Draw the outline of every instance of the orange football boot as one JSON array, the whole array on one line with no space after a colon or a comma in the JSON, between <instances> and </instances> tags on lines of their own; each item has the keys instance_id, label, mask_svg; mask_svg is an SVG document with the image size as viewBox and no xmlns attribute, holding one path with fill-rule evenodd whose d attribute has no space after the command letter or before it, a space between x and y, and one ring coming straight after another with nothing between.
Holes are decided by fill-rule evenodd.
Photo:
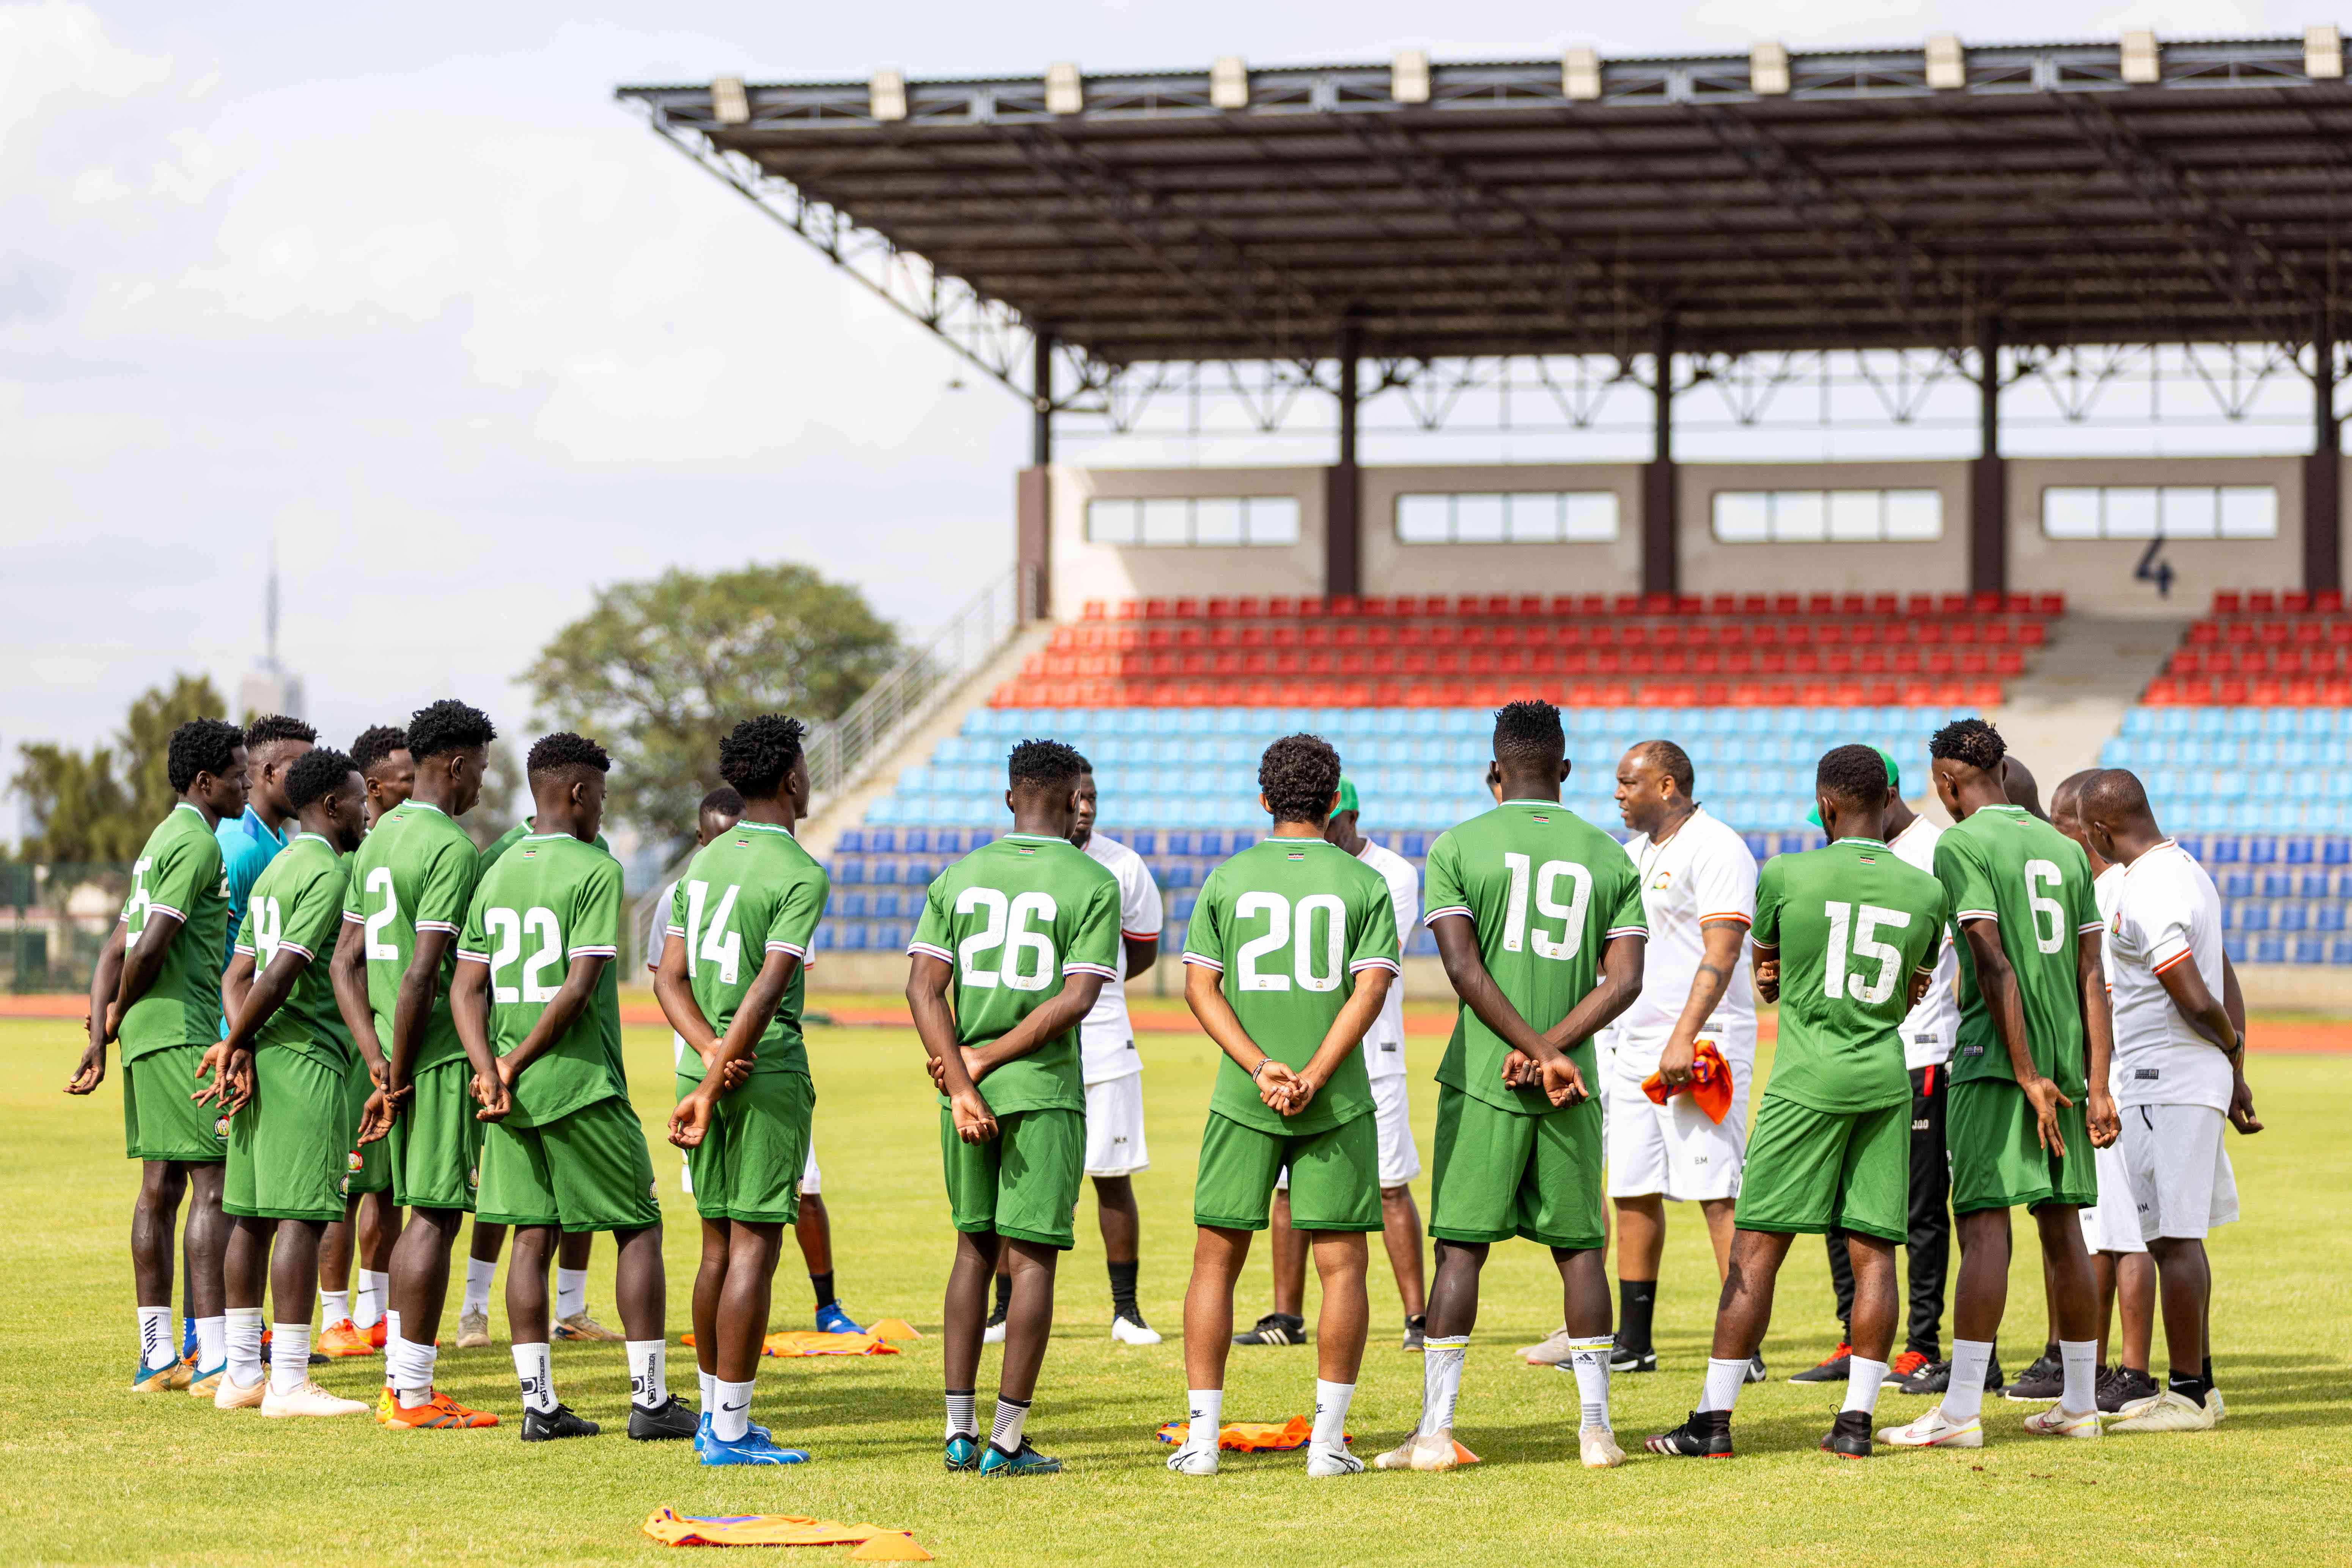
<instances>
[{"instance_id":1,"label":"orange football boot","mask_svg":"<svg viewBox=\"0 0 2352 1568\"><path fill-rule=\"evenodd\" d=\"M366 1332L358 1329L351 1319L344 1318L329 1326L323 1331L317 1347L320 1354L340 1358L370 1356L378 1352Z\"/></svg>"},{"instance_id":2,"label":"orange football boot","mask_svg":"<svg viewBox=\"0 0 2352 1568\"><path fill-rule=\"evenodd\" d=\"M389 1429L471 1429L499 1426L500 1420L495 1414L475 1410L459 1405L445 1393L436 1390L428 1404L415 1407L403 1407L391 1389L382 1389L375 1415L379 1425Z\"/></svg>"}]
</instances>

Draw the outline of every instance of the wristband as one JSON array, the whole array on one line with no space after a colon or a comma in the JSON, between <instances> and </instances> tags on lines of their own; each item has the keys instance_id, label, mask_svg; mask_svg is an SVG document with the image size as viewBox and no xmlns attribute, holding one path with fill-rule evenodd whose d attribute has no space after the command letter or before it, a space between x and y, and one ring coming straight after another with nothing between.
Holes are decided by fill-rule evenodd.
<instances>
[{"instance_id":1,"label":"wristband","mask_svg":"<svg viewBox=\"0 0 2352 1568\"><path fill-rule=\"evenodd\" d=\"M1266 1066L1271 1065L1272 1060L1271 1057L1264 1057L1256 1067L1251 1069L1250 1076L1254 1083L1257 1080L1259 1076Z\"/></svg>"}]
</instances>

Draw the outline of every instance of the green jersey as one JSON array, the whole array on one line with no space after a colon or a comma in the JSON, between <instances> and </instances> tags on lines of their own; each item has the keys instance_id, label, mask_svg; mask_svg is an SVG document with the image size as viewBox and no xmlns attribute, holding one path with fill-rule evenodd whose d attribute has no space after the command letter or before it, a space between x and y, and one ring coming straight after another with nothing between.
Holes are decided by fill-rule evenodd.
<instances>
[{"instance_id":1,"label":"green jersey","mask_svg":"<svg viewBox=\"0 0 2352 1568\"><path fill-rule=\"evenodd\" d=\"M479 851L479 869L484 873L515 845L534 833L535 816L527 816ZM593 841L595 848L610 853L609 842L600 831Z\"/></svg>"},{"instance_id":2,"label":"green jersey","mask_svg":"<svg viewBox=\"0 0 2352 1568\"><path fill-rule=\"evenodd\" d=\"M666 932L683 941L691 991L707 1021L723 1036L770 953L782 952L799 960L778 1008L758 1041L753 1075L789 1073L809 1076L801 1027L806 961L828 900L829 881L824 870L785 827L745 820L698 851L676 886ZM706 1071L699 1054L689 1050L678 1059L678 1075L698 1082Z\"/></svg>"},{"instance_id":3,"label":"green jersey","mask_svg":"<svg viewBox=\"0 0 2352 1568\"><path fill-rule=\"evenodd\" d=\"M2032 1061L2070 1098L2081 1103L2085 1085L2085 1047L2077 966L2077 937L2102 928L2084 852L2078 845L2019 806L1981 806L1942 835L1935 847L1935 873L1946 890L1958 951L1960 1019L1950 1070L1953 1081L2015 1080L2009 1056L1995 1034L1977 977L1974 957L1959 928L1969 921L1989 918L1998 922L2000 944L2018 982Z\"/></svg>"},{"instance_id":4,"label":"green jersey","mask_svg":"<svg viewBox=\"0 0 2352 1568\"><path fill-rule=\"evenodd\" d=\"M294 952L306 961L284 1000L261 1025L252 1042L256 1047L286 1047L346 1072L355 1058L353 1044L340 1013L331 981L330 963L341 926L347 882L346 858L323 837L303 831L270 860L251 889L235 952L253 957L257 977L283 952Z\"/></svg>"},{"instance_id":5,"label":"green jersey","mask_svg":"<svg viewBox=\"0 0 2352 1568\"><path fill-rule=\"evenodd\" d=\"M1617 841L1555 800L1511 800L1449 830L1432 846L1427 861L1424 925L1450 917L1466 918L1473 925L1484 965L1523 1019L1539 1034L1559 1023L1597 984L1607 942L1622 934L1648 934L1638 869ZM1537 1116L1554 1109L1540 1087L1507 1088L1500 1072L1511 1047L1464 1005L1436 1077L1439 1082L1499 1109ZM1570 1052L1590 1087L1599 1088L1590 1039L1574 1042Z\"/></svg>"},{"instance_id":6,"label":"green jersey","mask_svg":"<svg viewBox=\"0 0 2352 1568\"><path fill-rule=\"evenodd\" d=\"M457 944L479 874L480 861L470 839L452 818L437 807L411 799L381 817L352 858L343 920L362 926L367 990L378 1039L388 1058L393 1047L393 1025L398 993L414 957L418 931L432 931L447 934L432 1007L409 1069L412 1075L464 1058L447 1000L455 974Z\"/></svg>"},{"instance_id":7,"label":"green jersey","mask_svg":"<svg viewBox=\"0 0 2352 1568\"><path fill-rule=\"evenodd\" d=\"M1811 852L1780 855L1766 862L1759 875L1752 942L1780 952L1780 1032L1767 1095L1825 1113L1852 1113L1909 1104L1911 1090L1900 1026L1909 1009L1909 985L1915 974L1932 974L1938 960L1948 918L1944 889L1937 879L1903 862L1881 841L1850 837Z\"/></svg>"},{"instance_id":8,"label":"green jersey","mask_svg":"<svg viewBox=\"0 0 2352 1568\"><path fill-rule=\"evenodd\" d=\"M1219 972L1222 990L1248 1037L1268 1057L1297 1070L1311 1060L1355 989L1355 974L1374 969L1400 974L1394 907L1385 879L1370 865L1318 837L1268 837L1223 862L1205 879L1187 930L1182 962ZM1304 1110L1288 1118L1266 1106L1250 1075L1228 1056L1221 1060L1211 1096L1210 1110L1243 1125L1283 1136L1325 1132L1373 1111L1363 1054L1349 1051Z\"/></svg>"},{"instance_id":9,"label":"green jersey","mask_svg":"<svg viewBox=\"0 0 2352 1568\"><path fill-rule=\"evenodd\" d=\"M593 955L616 960L623 879L620 865L610 854L562 834L524 836L480 878L467 912L457 957L489 969L489 1041L496 1055L505 1057L524 1040L563 984L572 960ZM512 1084L512 1123L524 1128L543 1125L600 1100L627 1093L620 1032L617 962L606 963L592 996L572 1025L525 1068Z\"/></svg>"},{"instance_id":10,"label":"green jersey","mask_svg":"<svg viewBox=\"0 0 2352 1568\"><path fill-rule=\"evenodd\" d=\"M137 944L153 911L177 916L182 921L152 984L122 1016L119 1036L123 1060L135 1060L153 1051L185 1044L212 1044L221 1037L220 956L227 941L228 897L224 859L215 830L195 805L181 801L152 831L132 868L132 885L121 917L126 924L126 952Z\"/></svg>"},{"instance_id":11,"label":"green jersey","mask_svg":"<svg viewBox=\"0 0 2352 1568\"><path fill-rule=\"evenodd\" d=\"M930 885L908 952L935 957L952 965L950 993L961 1045L979 1047L1002 1037L1038 1005L1057 995L1066 976L1079 973L1115 978L1121 962L1118 883L1110 870L1064 839L1015 832L978 848L943 871ZM979 1085L992 1111L1000 1114L1045 1109L1085 1110L1077 1023L1028 1054L992 1070Z\"/></svg>"}]
</instances>

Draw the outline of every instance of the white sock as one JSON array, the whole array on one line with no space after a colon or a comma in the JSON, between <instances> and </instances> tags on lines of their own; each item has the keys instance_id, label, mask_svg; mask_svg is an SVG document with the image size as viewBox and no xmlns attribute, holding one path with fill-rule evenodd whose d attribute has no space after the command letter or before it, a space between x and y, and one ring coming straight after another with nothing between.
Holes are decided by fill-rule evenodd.
<instances>
[{"instance_id":1,"label":"white sock","mask_svg":"<svg viewBox=\"0 0 2352 1568\"><path fill-rule=\"evenodd\" d=\"M1705 1412L1720 1410L1727 1413L1734 1410L1738 1394L1745 1382L1749 1362L1749 1358L1722 1359L1709 1357L1706 1373L1700 1411Z\"/></svg>"},{"instance_id":2,"label":"white sock","mask_svg":"<svg viewBox=\"0 0 2352 1568\"><path fill-rule=\"evenodd\" d=\"M386 1340L384 1349L384 1387L397 1389L397 1373L406 1342L402 1331L400 1316L395 1310L385 1313Z\"/></svg>"},{"instance_id":3,"label":"white sock","mask_svg":"<svg viewBox=\"0 0 2352 1568\"><path fill-rule=\"evenodd\" d=\"M1417 1434L1424 1436L1453 1428L1469 1335L1451 1337L1427 1337L1424 1342L1424 1402Z\"/></svg>"},{"instance_id":4,"label":"white sock","mask_svg":"<svg viewBox=\"0 0 2352 1568\"><path fill-rule=\"evenodd\" d=\"M1570 1340L1570 1361L1579 1389L1581 1429L1611 1429L1609 1412L1610 1358L1613 1348L1613 1336L1604 1335Z\"/></svg>"},{"instance_id":5,"label":"white sock","mask_svg":"<svg viewBox=\"0 0 2352 1568\"><path fill-rule=\"evenodd\" d=\"M1888 1369L1888 1363L1866 1359L1857 1353L1850 1356L1848 1384L1842 1410L1873 1413Z\"/></svg>"},{"instance_id":6,"label":"white sock","mask_svg":"<svg viewBox=\"0 0 2352 1568\"><path fill-rule=\"evenodd\" d=\"M350 1314L356 1327L365 1330L372 1329L383 1314L387 1297L388 1276L385 1272L362 1269L358 1272L359 1289Z\"/></svg>"},{"instance_id":7,"label":"white sock","mask_svg":"<svg viewBox=\"0 0 2352 1568\"><path fill-rule=\"evenodd\" d=\"M1955 1338L1948 1390L1940 1396L1939 1406L1947 1420L1961 1425L1980 1415L1985 1380L1994 1350L1993 1342L1978 1342Z\"/></svg>"},{"instance_id":8,"label":"white sock","mask_svg":"<svg viewBox=\"0 0 2352 1568\"><path fill-rule=\"evenodd\" d=\"M637 1407L651 1410L663 1405L669 1397L666 1381L666 1340L658 1339L652 1341L628 1341L625 1344L631 1382L631 1400Z\"/></svg>"},{"instance_id":9,"label":"white sock","mask_svg":"<svg viewBox=\"0 0 2352 1568\"><path fill-rule=\"evenodd\" d=\"M522 1401L527 1408L545 1415L553 1413L557 1405L551 1384L551 1356L549 1343L513 1343L511 1352L520 1388Z\"/></svg>"},{"instance_id":10,"label":"white sock","mask_svg":"<svg viewBox=\"0 0 2352 1568\"><path fill-rule=\"evenodd\" d=\"M142 1307L136 1309L142 1367L150 1370L169 1366L178 1359L178 1350L172 1331L173 1314L169 1306Z\"/></svg>"},{"instance_id":11,"label":"white sock","mask_svg":"<svg viewBox=\"0 0 2352 1568\"><path fill-rule=\"evenodd\" d=\"M1315 1413L1310 1446L1329 1452L1346 1452L1345 1430L1346 1417L1356 1384L1328 1382L1318 1378L1315 1385Z\"/></svg>"},{"instance_id":12,"label":"white sock","mask_svg":"<svg viewBox=\"0 0 2352 1568\"><path fill-rule=\"evenodd\" d=\"M1025 1419L1031 1406L1030 1402L1007 1400L1000 1396L997 1402L991 1439L992 1446L1007 1454L1016 1453L1021 1447Z\"/></svg>"},{"instance_id":13,"label":"white sock","mask_svg":"<svg viewBox=\"0 0 2352 1568\"><path fill-rule=\"evenodd\" d=\"M698 1364L698 1413L708 1417L715 1408L716 1390L716 1374L701 1371Z\"/></svg>"},{"instance_id":14,"label":"white sock","mask_svg":"<svg viewBox=\"0 0 2352 1568\"><path fill-rule=\"evenodd\" d=\"M959 1436L976 1438L978 1435L976 1414L976 1395L973 1390L949 1390L945 1392L946 1428L942 1437L950 1439Z\"/></svg>"},{"instance_id":15,"label":"white sock","mask_svg":"<svg viewBox=\"0 0 2352 1568\"><path fill-rule=\"evenodd\" d=\"M306 1321L298 1324L278 1323L272 1324L272 1342L270 1348L270 1392L282 1395L293 1394L310 1380L308 1369L310 1341L310 1324Z\"/></svg>"},{"instance_id":16,"label":"white sock","mask_svg":"<svg viewBox=\"0 0 2352 1568\"><path fill-rule=\"evenodd\" d=\"M557 1289L554 1311L559 1321L585 1311L585 1289L587 1270L566 1268L559 1266L556 1270Z\"/></svg>"},{"instance_id":17,"label":"white sock","mask_svg":"<svg viewBox=\"0 0 2352 1568\"><path fill-rule=\"evenodd\" d=\"M466 1278L461 1301L461 1314L487 1314L490 1289L495 1278L497 1264L495 1259L486 1261L468 1258L467 1264Z\"/></svg>"},{"instance_id":18,"label":"white sock","mask_svg":"<svg viewBox=\"0 0 2352 1568\"><path fill-rule=\"evenodd\" d=\"M396 1378L395 1395L402 1408L415 1408L432 1403L438 1347L433 1343L402 1340L400 1353L396 1360L388 1353L387 1360Z\"/></svg>"},{"instance_id":19,"label":"white sock","mask_svg":"<svg viewBox=\"0 0 2352 1568\"><path fill-rule=\"evenodd\" d=\"M2097 1345L2095 1341L2072 1342L2061 1340L2060 1346L2063 1384L2060 1407L2068 1414L2084 1414L2095 1407L2097 1367Z\"/></svg>"},{"instance_id":20,"label":"white sock","mask_svg":"<svg viewBox=\"0 0 2352 1568\"><path fill-rule=\"evenodd\" d=\"M1186 1447L1192 1450L1215 1453L1220 1447L1223 1391L1220 1389L1196 1389L1188 1391L1190 1423Z\"/></svg>"},{"instance_id":21,"label":"white sock","mask_svg":"<svg viewBox=\"0 0 2352 1568\"><path fill-rule=\"evenodd\" d=\"M194 1319L196 1328L198 1369L200 1373L208 1373L221 1367L226 1361L226 1319L221 1316Z\"/></svg>"},{"instance_id":22,"label":"white sock","mask_svg":"<svg viewBox=\"0 0 2352 1568\"><path fill-rule=\"evenodd\" d=\"M224 1320L226 1374L240 1387L249 1387L260 1382L265 1374L261 1344L263 1309L257 1307L245 1309L226 1308Z\"/></svg>"},{"instance_id":23,"label":"white sock","mask_svg":"<svg viewBox=\"0 0 2352 1568\"><path fill-rule=\"evenodd\" d=\"M347 1289L340 1290L322 1289L320 1294L320 1321L322 1327L331 1327L352 1316L351 1302L351 1291Z\"/></svg>"},{"instance_id":24,"label":"white sock","mask_svg":"<svg viewBox=\"0 0 2352 1568\"><path fill-rule=\"evenodd\" d=\"M752 1381L735 1383L714 1380L717 1400L712 1412L712 1432L715 1438L731 1443L742 1440L748 1433L749 1409L754 1385Z\"/></svg>"}]
</instances>

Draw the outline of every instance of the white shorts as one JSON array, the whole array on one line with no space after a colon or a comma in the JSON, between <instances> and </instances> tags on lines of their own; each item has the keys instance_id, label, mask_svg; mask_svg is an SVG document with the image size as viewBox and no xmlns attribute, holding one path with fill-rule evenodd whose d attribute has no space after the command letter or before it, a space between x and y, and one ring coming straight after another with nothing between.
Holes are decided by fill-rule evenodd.
<instances>
[{"instance_id":1,"label":"white shorts","mask_svg":"<svg viewBox=\"0 0 2352 1568\"><path fill-rule=\"evenodd\" d=\"M2094 1150L2094 1163L2099 1195L2097 1204L2079 1210L2087 1250L2095 1253L2137 1254L2146 1252L2132 1196L2121 1139L2116 1144Z\"/></svg>"},{"instance_id":2,"label":"white shorts","mask_svg":"<svg viewBox=\"0 0 2352 1568\"><path fill-rule=\"evenodd\" d=\"M1396 1075L1369 1080L1374 1105L1378 1146L1378 1184L1384 1190L1403 1186L1421 1176L1423 1168L1411 1125L1408 1076ZM1286 1191L1290 1181L1286 1165L1277 1175L1276 1190Z\"/></svg>"},{"instance_id":3,"label":"white shorts","mask_svg":"<svg viewBox=\"0 0 2352 1568\"><path fill-rule=\"evenodd\" d=\"M1713 1123L1687 1093L1672 1096L1664 1106L1654 1104L1643 1091L1640 1079L1622 1073L1610 1076L1604 1142L1608 1168L1607 1193L1612 1198L1661 1195L1675 1202L1738 1198L1747 1137L1750 1066L1736 1060L1731 1063L1735 1094L1722 1124Z\"/></svg>"},{"instance_id":4,"label":"white shorts","mask_svg":"<svg viewBox=\"0 0 2352 1568\"><path fill-rule=\"evenodd\" d=\"M1086 1087L1086 1143L1084 1173L1088 1177L1123 1177L1149 1170L1139 1072Z\"/></svg>"},{"instance_id":5,"label":"white shorts","mask_svg":"<svg viewBox=\"0 0 2352 1568\"><path fill-rule=\"evenodd\" d=\"M2122 1135L2116 1145L2123 1152L2131 1199L2143 1239L2203 1239L2212 1227L2235 1221L2240 1214L2233 1173L2223 1147L2226 1113L2204 1105L2121 1106Z\"/></svg>"}]
</instances>

